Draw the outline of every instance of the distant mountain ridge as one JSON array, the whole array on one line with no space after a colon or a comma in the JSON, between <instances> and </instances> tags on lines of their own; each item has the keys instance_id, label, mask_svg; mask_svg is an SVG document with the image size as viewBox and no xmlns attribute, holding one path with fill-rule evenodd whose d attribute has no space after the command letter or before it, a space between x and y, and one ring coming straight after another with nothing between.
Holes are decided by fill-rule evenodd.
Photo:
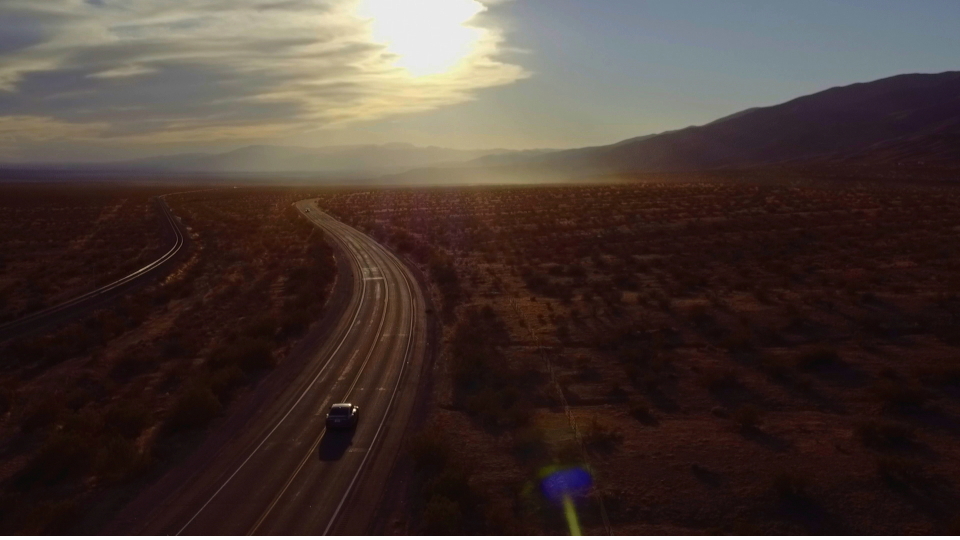
<instances>
[{"instance_id":1,"label":"distant mountain ridge","mask_svg":"<svg viewBox=\"0 0 960 540\"><path fill-rule=\"evenodd\" d=\"M761 165L878 159L887 162L910 161L931 163L960 161L960 71L932 75L902 75L876 81L834 88L773 106L749 109L708 124L603 147L550 154L540 157L543 163L598 171L634 171L647 172L757 166Z\"/></svg>"},{"instance_id":2,"label":"distant mountain ridge","mask_svg":"<svg viewBox=\"0 0 960 540\"><path fill-rule=\"evenodd\" d=\"M419 167L453 167L472 160L489 156L510 156L517 151L501 149L464 150L435 147L420 147L404 143L391 143L382 145L359 145L320 147L316 148L284 146L253 145L222 153L191 153L159 156L117 162L72 164L26 165L27 169L94 171L145 173L265 174L274 173L317 173L342 174L349 177L376 176L400 172Z\"/></svg>"},{"instance_id":3,"label":"distant mountain ridge","mask_svg":"<svg viewBox=\"0 0 960 540\"><path fill-rule=\"evenodd\" d=\"M499 166L461 172L460 181L471 182L489 180L506 182L539 181L625 173L672 172L781 165L842 164L901 165L939 165L960 166L960 71L935 74L909 74L833 88L773 106L750 108L703 125L629 139L610 145L537 154L532 156L516 155ZM399 176L393 181L416 180L417 173L426 178L445 176L435 171L416 171ZM471 163L478 166L490 165L482 159Z\"/></svg>"},{"instance_id":4,"label":"distant mountain ridge","mask_svg":"<svg viewBox=\"0 0 960 540\"><path fill-rule=\"evenodd\" d=\"M355 145L312 148L262 145L248 146L221 154L168 156L126 162L114 165L137 169L150 168L167 171L222 173L319 172L365 172L377 174L424 166L434 166L471 160L494 153L508 153L508 150L460 150L436 147L418 147L410 144L394 143L382 145Z\"/></svg>"}]
</instances>

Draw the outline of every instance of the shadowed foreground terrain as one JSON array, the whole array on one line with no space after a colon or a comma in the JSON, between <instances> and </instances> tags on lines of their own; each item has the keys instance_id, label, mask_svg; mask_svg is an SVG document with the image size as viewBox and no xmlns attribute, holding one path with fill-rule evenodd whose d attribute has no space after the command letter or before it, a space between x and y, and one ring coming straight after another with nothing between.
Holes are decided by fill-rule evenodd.
<instances>
[{"instance_id":1,"label":"shadowed foreground terrain","mask_svg":"<svg viewBox=\"0 0 960 540\"><path fill-rule=\"evenodd\" d=\"M332 253L321 232L304 220L291 204L307 195L290 190L260 188L232 190L210 190L169 196L166 201L191 232L190 252L164 281L133 292L82 318L40 334L0 343L0 531L9 534L94 532L144 484L195 447L208 424L260 377L279 363L311 322L319 318L337 272ZM5 282L38 284L28 297L16 286L10 296L40 302L53 297L64 276L69 276L67 291L80 292L133 263L156 246L163 226L146 199L157 190L73 188L54 192L43 186L1 188L32 204L15 205L16 219L4 225L4 239L34 264L27 273L21 260L7 261L2 278ZM39 224L34 236L22 229L25 223Z\"/></svg>"},{"instance_id":2,"label":"shadowed foreground terrain","mask_svg":"<svg viewBox=\"0 0 960 540\"><path fill-rule=\"evenodd\" d=\"M960 478L960 250L954 241L960 228L960 192L956 188L808 182L733 183L673 178L671 182L581 187L359 190L332 192L319 198L318 205L394 248L427 272L444 325L440 366L435 374L433 404L422 431L410 441L410 467L416 472L407 497L388 525L392 532L564 533L562 515L538 493L538 471L547 464L589 464L598 489L579 506L586 533L604 533L604 513L614 534L762 533L767 534L931 534L957 531Z\"/></svg>"}]
</instances>

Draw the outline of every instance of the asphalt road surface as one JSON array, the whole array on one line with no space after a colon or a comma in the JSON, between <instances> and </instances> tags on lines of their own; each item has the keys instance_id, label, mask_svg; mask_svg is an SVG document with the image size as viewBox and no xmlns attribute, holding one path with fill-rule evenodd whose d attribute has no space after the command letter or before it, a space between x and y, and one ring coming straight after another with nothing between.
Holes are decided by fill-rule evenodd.
<instances>
[{"instance_id":1,"label":"asphalt road surface","mask_svg":"<svg viewBox=\"0 0 960 540\"><path fill-rule=\"evenodd\" d=\"M169 474L164 485L148 491L130 505L108 533L213 535L270 534L365 534L378 506L411 416L426 347L426 319L423 295L411 273L394 255L367 236L321 212L311 201L300 201L296 207L340 245L352 264L352 294L339 320L316 343L302 367L280 391L246 419L202 465L193 464L198 470ZM325 413L335 402L351 402L360 406L360 421L355 431L333 432L324 429Z\"/></svg>"}]
</instances>

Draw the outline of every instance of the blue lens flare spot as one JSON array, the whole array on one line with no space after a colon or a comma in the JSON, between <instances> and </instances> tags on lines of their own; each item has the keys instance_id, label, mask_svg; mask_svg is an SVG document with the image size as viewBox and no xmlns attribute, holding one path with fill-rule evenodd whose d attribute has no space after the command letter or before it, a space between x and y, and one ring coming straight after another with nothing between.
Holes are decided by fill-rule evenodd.
<instances>
[{"instance_id":1,"label":"blue lens flare spot","mask_svg":"<svg viewBox=\"0 0 960 540\"><path fill-rule=\"evenodd\" d=\"M564 469L552 471L541 480L541 488L545 496L555 502L561 503L565 497L575 497L587 495L592 484L592 478L589 472L581 468Z\"/></svg>"}]
</instances>

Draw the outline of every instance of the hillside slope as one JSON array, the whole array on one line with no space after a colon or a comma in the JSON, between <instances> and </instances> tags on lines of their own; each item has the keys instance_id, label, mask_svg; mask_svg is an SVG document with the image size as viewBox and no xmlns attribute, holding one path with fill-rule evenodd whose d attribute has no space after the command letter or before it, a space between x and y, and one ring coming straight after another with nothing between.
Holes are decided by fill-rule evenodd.
<instances>
[{"instance_id":1,"label":"hillside slope","mask_svg":"<svg viewBox=\"0 0 960 540\"><path fill-rule=\"evenodd\" d=\"M704 125L623 141L612 145L548 153L525 159L515 159L511 167L491 171L499 175L541 177L548 174L579 176L611 173L676 171L750 167L778 164L866 163L877 164L960 164L960 71L937 74L910 74L830 89L773 106L749 109Z\"/></svg>"}]
</instances>

